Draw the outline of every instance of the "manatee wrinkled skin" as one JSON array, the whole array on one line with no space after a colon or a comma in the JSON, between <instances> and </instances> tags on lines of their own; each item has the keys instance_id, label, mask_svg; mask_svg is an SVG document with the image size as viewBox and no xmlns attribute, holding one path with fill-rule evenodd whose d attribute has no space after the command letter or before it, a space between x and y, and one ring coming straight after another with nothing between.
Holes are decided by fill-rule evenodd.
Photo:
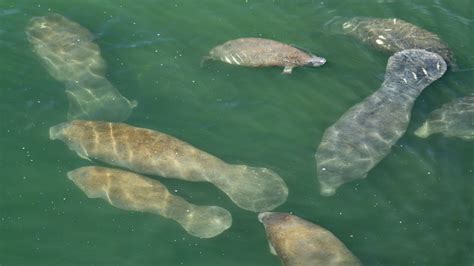
<instances>
[{"instance_id":1,"label":"manatee wrinkled skin","mask_svg":"<svg viewBox=\"0 0 474 266\"><path fill-rule=\"evenodd\" d=\"M422 138L426 138L432 134L440 133L447 137L457 137L466 140L474 140L474 94L452 101L443 105L442 107L431 112L427 120L415 131L415 135Z\"/></svg>"},{"instance_id":2,"label":"manatee wrinkled skin","mask_svg":"<svg viewBox=\"0 0 474 266\"><path fill-rule=\"evenodd\" d=\"M333 195L338 187L345 183L364 178L370 170L390 152L391 148L406 131L411 115L411 110L416 99L423 89L442 76L446 70L446 63L440 55L419 49L411 49L399 52L389 58L384 81L379 89L374 93L348 110L339 120L325 131L321 142L315 155L321 194L327 196Z\"/></svg>"},{"instance_id":3,"label":"manatee wrinkled skin","mask_svg":"<svg viewBox=\"0 0 474 266\"><path fill-rule=\"evenodd\" d=\"M51 14L47 16L32 18L26 28L26 33L35 53L41 60L46 69L52 77L66 85L66 94L70 104L68 114L68 119L82 119L116 121L123 121L128 118L132 110L137 104L125 98L105 77L106 64L100 54L100 47L93 42L93 36L88 30L77 23L57 14Z\"/></svg>"},{"instance_id":4,"label":"manatee wrinkled skin","mask_svg":"<svg viewBox=\"0 0 474 266\"><path fill-rule=\"evenodd\" d=\"M218 235L229 228L232 222L231 214L226 210L220 207L214 206L198 206L190 203L178 196L171 194L164 185L158 181L130 172L117 169L102 167L89 166L79 168L72 171L68 172L68 178L74 182L89 198L101 198L109 202L112 206L126 210L145 212L156 214L175 220L189 233L194 236L202 238L210 238Z\"/></svg>"},{"instance_id":5,"label":"manatee wrinkled skin","mask_svg":"<svg viewBox=\"0 0 474 266\"><path fill-rule=\"evenodd\" d=\"M449 48L437 35L403 20L395 18L384 18L356 17L345 22L342 27L345 33L358 39L365 43L369 44L378 49L392 53L408 49L423 49L441 55L449 65L454 66L455 64L453 54Z\"/></svg>"},{"instance_id":6,"label":"manatee wrinkled skin","mask_svg":"<svg viewBox=\"0 0 474 266\"><path fill-rule=\"evenodd\" d=\"M284 266L354 266L358 266L362 265L358 258L354 256L340 240L329 231L317 225L296 216L285 213L266 212L258 214L258 219L264 225L271 252L273 254L279 257Z\"/></svg>"},{"instance_id":7,"label":"manatee wrinkled skin","mask_svg":"<svg viewBox=\"0 0 474 266\"><path fill-rule=\"evenodd\" d=\"M210 182L227 194L231 200L241 208L257 212L270 210L284 203L288 195L288 189L286 184L280 176L267 168L263 168L229 164L212 155L200 150L185 142L164 133L148 129L135 127L126 124L96 121L74 120L50 127L50 139L60 139L65 143L82 158L95 159L116 166L129 169L135 172L195 182Z\"/></svg>"},{"instance_id":8,"label":"manatee wrinkled skin","mask_svg":"<svg viewBox=\"0 0 474 266\"><path fill-rule=\"evenodd\" d=\"M316 67L325 64L326 59L305 52L292 46L277 41L260 38L241 38L239 39L231 40L213 48L210 52L208 58L225 62L229 64L253 67L261 67L280 66L284 67L283 74L291 74L293 68L303 66L309 66Z\"/></svg>"}]
</instances>

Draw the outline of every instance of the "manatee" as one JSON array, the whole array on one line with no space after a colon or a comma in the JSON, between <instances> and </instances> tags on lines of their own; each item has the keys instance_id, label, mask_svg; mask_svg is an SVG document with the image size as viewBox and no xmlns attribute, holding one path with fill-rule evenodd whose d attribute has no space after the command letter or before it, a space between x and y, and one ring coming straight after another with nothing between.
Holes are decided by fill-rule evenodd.
<instances>
[{"instance_id":1,"label":"manatee","mask_svg":"<svg viewBox=\"0 0 474 266\"><path fill-rule=\"evenodd\" d=\"M138 173L147 174L196 182L210 182L226 193L233 202L242 208L253 211L270 210L280 205L286 200L288 193L287 187L282 178L272 171L265 168L250 167L245 165L232 165L225 162L216 157L198 149L187 143L171 136L160 132L119 123L74 120L50 127L50 138L62 140L81 157L99 160L115 166L126 168Z\"/></svg>"},{"instance_id":2,"label":"manatee","mask_svg":"<svg viewBox=\"0 0 474 266\"><path fill-rule=\"evenodd\" d=\"M84 27L58 14L52 14L47 16L32 18L26 29L26 33L35 53L41 60L46 69L53 78L65 84L67 97L70 104L68 115L68 119L82 119L116 121L122 121L126 120L137 103L122 96L119 91L105 78L106 64L100 54L100 48L93 41L93 35Z\"/></svg>"},{"instance_id":3,"label":"manatee","mask_svg":"<svg viewBox=\"0 0 474 266\"><path fill-rule=\"evenodd\" d=\"M466 140L474 140L474 92L473 94L450 102L445 104L440 108L433 111L423 125L415 131L415 135L421 138L425 138L431 135L431 134L440 133L447 137L457 137Z\"/></svg>"},{"instance_id":4,"label":"manatee","mask_svg":"<svg viewBox=\"0 0 474 266\"><path fill-rule=\"evenodd\" d=\"M441 55L449 65L455 65L454 58L452 52L449 48L437 35L403 20L395 18L389 18L385 19L381 18L355 17L342 24L343 32L360 40L365 43L369 44L378 49L392 53L408 49L423 49Z\"/></svg>"},{"instance_id":5,"label":"manatee","mask_svg":"<svg viewBox=\"0 0 474 266\"><path fill-rule=\"evenodd\" d=\"M284 67L283 74L291 74L294 67L307 66L316 67L325 64L326 59L308 53L289 45L277 41L260 38L241 38L239 39L231 40L224 43L213 48L205 59L212 59L217 60L231 64L252 67L261 67L280 66Z\"/></svg>"},{"instance_id":6,"label":"manatee","mask_svg":"<svg viewBox=\"0 0 474 266\"><path fill-rule=\"evenodd\" d=\"M258 219L264 225L271 253L279 257L284 266L309 266L313 265L336 266L362 265L358 259L347 248L339 239L330 232L320 226L293 215L285 213L267 212L258 214Z\"/></svg>"},{"instance_id":7,"label":"manatee","mask_svg":"<svg viewBox=\"0 0 474 266\"><path fill-rule=\"evenodd\" d=\"M383 83L377 91L351 108L334 124L325 130L321 142L315 155L321 194L327 196L333 195L338 187L353 180L365 178L369 171L390 152L391 148L406 131L410 118L411 110L416 99L423 89L442 76L446 70L446 63L440 55L420 49L409 49L395 54L389 58Z\"/></svg>"},{"instance_id":8,"label":"manatee","mask_svg":"<svg viewBox=\"0 0 474 266\"><path fill-rule=\"evenodd\" d=\"M231 214L226 210L220 207L214 206L198 206L190 203L178 196L171 194L164 185L158 181L130 172L122 170L103 167L87 166L68 172L67 176L71 180L90 198L101 198L107 201L113 206L121 209L135 211L157 214L167 218L171 218L177 222L191 235L202 238L210 238L218 235L230 227L232 222Z\"/></svg>"}]
</instances>

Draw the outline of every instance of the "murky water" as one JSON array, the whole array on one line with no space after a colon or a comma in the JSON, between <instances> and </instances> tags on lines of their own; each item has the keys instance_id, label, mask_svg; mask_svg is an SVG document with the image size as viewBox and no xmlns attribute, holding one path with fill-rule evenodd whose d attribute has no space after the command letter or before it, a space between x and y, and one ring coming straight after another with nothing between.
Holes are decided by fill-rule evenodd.
<instances>
[{"instance_id":1,"label":"murky water","mask_svg":"<svg viewBox=\"0 0 474 266\"><path fill-rule=\"evenodd\" d=\"M126 97L139 103L126 123L161 131L177 137L228 162L270 168L284 178L290 190L288 201L275 210L293 213L329 229L366 265L472 265L474 261L473 181L474 143L435 135L427 139L419 139L412 133L434 109L455 98L464 96L473 91L474 73L474 26L473 5L470 0L364 1L139 1L122 0L56 1L24 1L0 0L0 166L0 265L62 265L66 264L133 265L279 265L279 260L269 252L263 226L258 222L256 213L240 209L221 191L208 183L192 183L155 177L172 192L195 204L220 206L232 212L233 226L215 238L201 239L188 235L175 221L150 214L136 213L118 209L99 199L89 199L65 176L68 171L91 163L78 157L61 142L49 140L48 128L66 120L68 105L63 84L51 77L33 52L24 32L27 22L33 17L55 12L74 20L92 31L108 65L107 78ZM370 172L367 179L343 185L333 197L319 196L314 154L324 131L349 108L376 90L382 81L388 56L335 31L333 23L354 16L397 17L418 25L439 35L454 51L460 72L448 71L445 76L427 88L416 101L407 134L399 140L388 156ZM200 66L201 59L213 46L237 37L265 37L296 45L326 58L329 62L321 68L299 68L291 75L281 75L280 68L250 69L213 62Z\"/></svg>"}]
</instances>

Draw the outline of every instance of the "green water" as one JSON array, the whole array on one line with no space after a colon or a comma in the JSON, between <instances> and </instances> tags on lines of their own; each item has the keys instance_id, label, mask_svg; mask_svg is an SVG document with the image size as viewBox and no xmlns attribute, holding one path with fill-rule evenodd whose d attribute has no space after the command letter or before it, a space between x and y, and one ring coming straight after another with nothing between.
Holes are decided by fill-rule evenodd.
<instances>
[{"instance_id":1,"label":"green water","mask_svg":"<svg viewBox=\"0 0 474 266\"><path fill-rule=\"evenodd\" d=\"M474 78L474 6L471 0L363 1L223 1L213 0L191 1L134 1L130 0L46 1L0 0L0 210L0 265L279 265L279 259L269 253L264 230L254 213L240 209L212 185L157 178L172 191L195 204L218 205L229 210L233 216L233 227L211 240L191 237L176 222L151 214L135 213L117 209L100 199L89 199L66 176L66 172L91 163L78 157L59 141L49 141L48 128L65 120L68 106L63 85L48 74L32 51L23 31L30 18L56 11L93 31L108 63L108 79L127 97L140 103L126 123L171 134L229 162L269 168L282 175L290 190L288 201L275 210L296 214L329 229L366 265L474 265L473 161L474 143L434 136L421 140L412 134L430 111L453 99L472 93ZM332 21L353 16L398 17L437 33L452 48L462 72L449 72L425 90L416 102L408 131L383 161L370 172L367 179L343 185L335 196L326 198L319 195L314 156L324 130L338 119L346 110L376 90L381 84L388 56L345 36L333 33ZM201 58L211 47L230 39L253 36L271 38L302 47L328 59L328 63L320 68L299 68L291 75L281 75L278 68L250 69L213 62L200 67Z\"/></svg>"}]
</instances>

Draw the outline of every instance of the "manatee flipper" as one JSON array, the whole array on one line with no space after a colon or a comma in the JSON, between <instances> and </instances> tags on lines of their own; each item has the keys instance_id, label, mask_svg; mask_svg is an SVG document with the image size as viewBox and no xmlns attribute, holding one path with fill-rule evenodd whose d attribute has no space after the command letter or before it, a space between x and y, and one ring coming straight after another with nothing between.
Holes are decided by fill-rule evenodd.
<instances>
[{"instance_id":1,"label":"manatee flipper","mask_svg":"<svg viewBox=\"0 0 474 266\"><path fill-rule=\"evenodd\" d=\"M292 74L293 66L285 66L283 70L282 74Z\"/></svg>"},{"instance_id":2,"label":"manatee flipper","mask_svg":"<svg viewBox=\"0 0 474 266\"><path fill-rule=\"evenodd\" d=\"M76 154L81 158L89 161L92 162L92 160L83 152L77 152Z\"/></svg>"}]
</instances>

